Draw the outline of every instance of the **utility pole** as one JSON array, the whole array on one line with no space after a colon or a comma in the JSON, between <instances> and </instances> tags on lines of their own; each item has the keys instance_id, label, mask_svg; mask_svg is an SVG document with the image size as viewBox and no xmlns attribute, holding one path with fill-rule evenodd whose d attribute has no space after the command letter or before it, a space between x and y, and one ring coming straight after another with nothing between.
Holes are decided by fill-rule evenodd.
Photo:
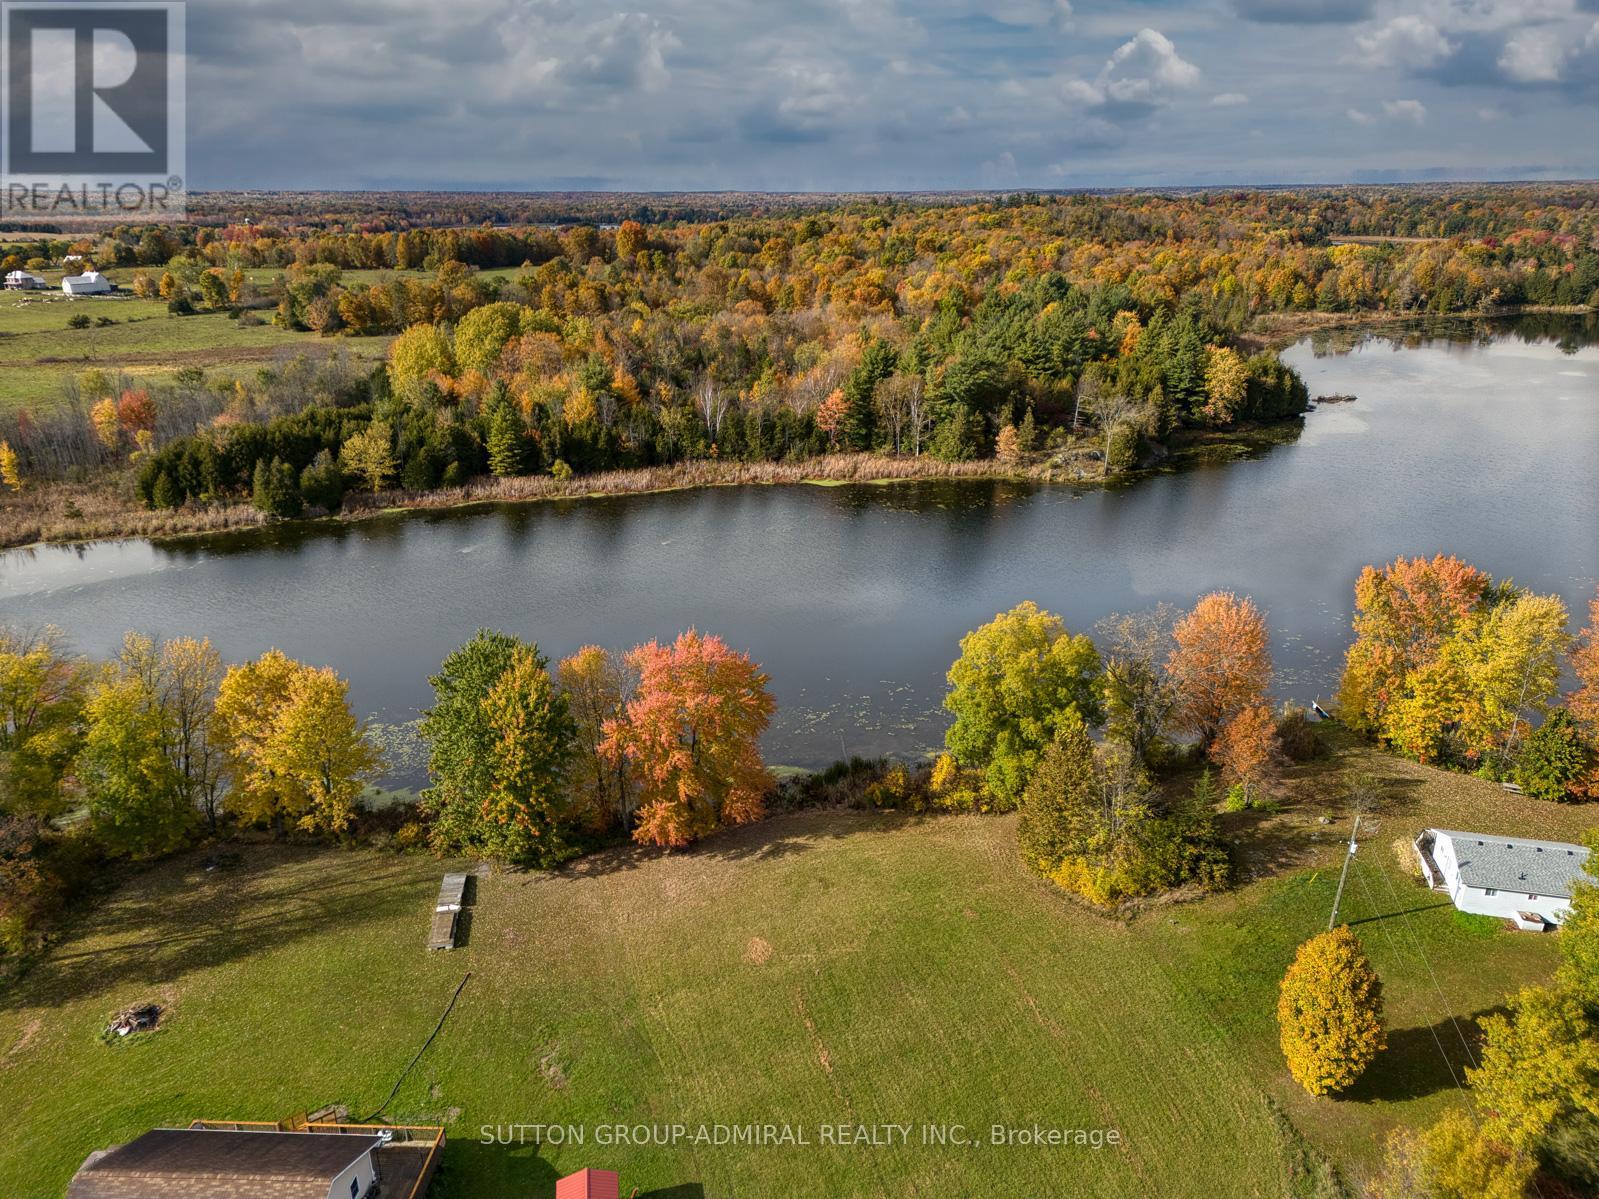
<instances>
[{"instance_id":1,"label":"utility pole","mask_svg":"<svg viewBox=\"0 0 1599 1199\"><path fill-rule=\"evenodd\" d=\"M1342 869L1328 926L1329 933L1334 929L1350 864L1357 850L1357 844L1356 840L1361 816L1357 811Z\"/></svg>"}]
</instances>

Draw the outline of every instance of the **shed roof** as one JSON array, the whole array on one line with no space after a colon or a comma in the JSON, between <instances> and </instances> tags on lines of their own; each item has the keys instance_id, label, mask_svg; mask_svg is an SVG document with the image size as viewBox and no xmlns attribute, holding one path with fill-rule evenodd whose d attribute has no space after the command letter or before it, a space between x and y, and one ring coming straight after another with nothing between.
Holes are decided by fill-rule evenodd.
<instances>
[{"instance_id":1,"label":"shed roof","mask_svg":"<svg viewBox=\"0 0 1599 1199\"><path fill-rule=\"evenodd\" d=\"M1469 887L1569 899L1577 882L1589 881L1584 870L1590 852L1583 846L1482 833L1437 829L1434 836L1450 839L1461 879Z\"/></svg>"},{"instance_id":2,"label":"shed roof","mask_svg":"<svg viewBox=\"0 0 1599 1199\"><path fill-rule=\"evenodd\" d=\"M209 1199L220 1194L265 1199L325 1199L333 1181L361 1157L383 1143L375 1136L303 1132L156 1129L89 1162L73 1180L68 1190L67 1199Z\"/></svg>"}]
</instances>

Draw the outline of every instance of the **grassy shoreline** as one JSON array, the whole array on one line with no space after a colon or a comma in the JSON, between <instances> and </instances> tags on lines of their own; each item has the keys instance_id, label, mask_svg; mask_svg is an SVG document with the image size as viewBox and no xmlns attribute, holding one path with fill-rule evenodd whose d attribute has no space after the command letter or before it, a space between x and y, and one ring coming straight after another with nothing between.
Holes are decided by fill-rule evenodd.
<instances>
[{"instance_id":1,"label":"grassy shoreline","mask_svg":"<svg viewBox=\"0 0 1599 1199\"><path fill-rule=\"evenodd\" d=\"M1006 464L990 458L949 464L928 457L898 458L868 453L836 454L795 462L731 462L707 460L581 476L564 481L545 476L476 480L462 487L419 492L391 491L346 496L344 511L329 516L279 522L243 502L170 510L146 510L133 496L129 473L94 484L53 484L7 498L0 510L0 549L136 538L166 539L277 525L292 526L355 521L403 511L439 511L493 505L653 494L711 487L911 483L945 480L1020 482L1082 486L1124 485L1155 473L1217 458L1234 458L1262 451L1298 432L1298 419L1277 424L1222 432L1185 432L1168 443L1164 459L1111 477L1098 474L1099 464L1085 456L1086 441L1070 459L1037 455L1026 463Z\"/></svg>"},{"instance_id":2,"label":"grassy shoreline","mask_svg":"<svg viewBox=\"0 0 1599 1199\"><path fill-rule=\"evenodd\" d=\"M1518 985L1545 980L1556 960L1554 939L1465 928L1392 848L1421 827L1484 824L1567 840L1592 822L1584 810L1506 794L1492 783L1422 767L1335 735L1328 758L1291 769L1280 808L1221 815L1240 867L1234 890L1113 920L1085 910L1025 871L1015 855L1013 817L806 809L727 831L679 854L618 845L549 873L495 872L480 882L468 936L454 954L424 955L425 922L444 862L372 849L241 841L236 863L208 872L204 847L133 873L73 920L27 974L0 987L0 1100L19 1115L0 1167L30 1194L57 1194L86 1154L156 1125L209 1116L271 1119L337 1101L362 1114L379 1104L466 969L475 973L451 1022L392 1102L391 1119L450 1127L440 1195L548 1194L557 1175L603 1163L643 1189L703 1185L706 1196L780 1192L798 1170L828 1193L1048 1192L1066 1168L1084 1199L1132 1194L1342 1196L1377 1164L1389 1129L1425 1124L1458 1099L1448 1071L1462 1064L1451 1039L1442 1060L1430 1030L1458 1020L1465 1029ZM1277 983L1298 941L1326 923L1349 820L1341 780L1353 772L1377 775L1386 795L1344 896L1344 913L1360 932L1385 985L1391 1047L1349 1096L1311 1099L1283 1071L1273 1015ZM479 1127L518 1121L594 1126L672 1120L714 1123L956 1122L982 1135L992 1123L1119 1129L1127 1143L1113 1153L897 1147L883 1150L478 1144ZM166 1008L159 1032L116 1046L98 1037L110 1012L149 999ZM262 1041L300 1046L290 1064L258 1053Z\"/></svg>"}]
</instances>

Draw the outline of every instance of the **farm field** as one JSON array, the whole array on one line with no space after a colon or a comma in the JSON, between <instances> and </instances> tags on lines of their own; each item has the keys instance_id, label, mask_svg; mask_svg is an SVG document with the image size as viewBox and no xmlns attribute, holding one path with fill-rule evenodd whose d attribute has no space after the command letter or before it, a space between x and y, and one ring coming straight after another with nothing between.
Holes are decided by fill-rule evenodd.
<instances>
[{"instance_id":1,"label":"farm field","mask_svg":"<svg viewBox=\"0 0 1599 1199\"><path fill-rule=\"evenodd\" d=\"M1227 816L1246 878L1234 893L1114 921L1078 909L1016 862L1013 819L815 812L776 817L673 855L617 848L550 875L504 873L480 879L464 946L449 954L421 950L443 862L373 851L245 844L238 864L207 873L203 851L155 867L82 916L49 955L0 998L0 1097L12 1124L0 1147L0 1174L27 1196L57 1196L85 1154L158 1124L198 1118L276 1118L338 1101L357 1119L377 1109L467 971L473 972L448 1023L383 1114L396 1122L445 1122L452 1137L436 1196L549 1195L556 1176L588 1164L621 1169L625 1190L660 1196L1046 1194L1085 1196L1327 1196L1329 1160L1352 1182L1378 1159L1387 1129L1432 1118L1458 1098L1449 1074L1466 1054L1457 1028L1554 966L1556 939L1473 928L1406 874L1392 843L1434 823L1572 839L1592 820L1579 810L1507 796L1495 786L1343 747L1335 761L1297 769L1296 798L1280 813ZM1343 907L1385 981L1391 1046L1348 1098L1313 1101L1289 1082L1276 1047L1275 987L1298 942L1326 925L1347 819L1332 797L1338 769L1372 770L1391 795L1357 856ZM811 1138L809 1147L594 1147L597 1125L789 1124ZM976 1142L995 1124L1118 1130L1124 1143L1101 1148L923 1147L919 1126L961 1124ZM168 1005L162 1029L132 1043L103 1045L98 1034L113 1010L144 999ZM589 1144L480 1144L482 1125L585 1125ZM844 1147L817 1143L820 1125L913 1124L910 1146Z\"/></svg>"},{"instance_id":2,"label":"farm field","mask_svg":"<svg viewBox=\"0 0 1599 1199\"><path fill-rule=\"evenodd\" d=\"M374 361L386 355L389 338L323 338L312 333L287 331L269 323L271 312L259 314L264 321L253 325L230 319L225 313L203 313L186 317L170 316L163 301L120 296L70 299L57 293L0 293L0 411L24 406L45 411L61 401L64 381L93 368L151 380L164 379L185 366L234 376L300 353L330 354L340 349ZM79 314L116 323L71 330L67 321Z\"/></svg>"}]
</instances>

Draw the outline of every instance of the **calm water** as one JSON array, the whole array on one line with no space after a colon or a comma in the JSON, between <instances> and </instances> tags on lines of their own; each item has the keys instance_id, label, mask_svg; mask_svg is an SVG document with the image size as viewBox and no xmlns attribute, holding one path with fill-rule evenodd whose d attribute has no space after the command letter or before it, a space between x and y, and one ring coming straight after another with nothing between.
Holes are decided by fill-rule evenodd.
<instances>
[{"instance_id":1,"label":"calm water","mask_svg":"<svg viewBox=\"0 0 1599 1199\"><path fill-rule=\"evenodd\" d=\"M1114 611L1181 602L1221 586L1250 594L1270 613L1283 696L1328 696L1347 635L1352 581L1362 564L1404 554L1458 553L1491 571L1584 605L1599 574L1599 337L1591 321L1547 319L1497 327L1438 326L1397 339L1320 337L1287 353L1316 394L1357 394L1358 401L1312 411L1298 440L1251 460L1157 476L1114 491L976 483L734 489L517 507L469 514L422 514L327 528L265 531L166 545L131 542L0 555L0 621L59 624L85 652L108 654L127 630L208 635L230 661L274 647L348 675L357 706L388 723L409 721L428 700L427 676L450 649L485 624L534 639L554 658L592 641L618 648L697 625L752 653L770 672L781 709L766 747L773 761L812 766L847 753L915 752L940 740L942 676L964 631L1029 597L1062 615L1075 631Z\"/></svg>"}]
</instances>

